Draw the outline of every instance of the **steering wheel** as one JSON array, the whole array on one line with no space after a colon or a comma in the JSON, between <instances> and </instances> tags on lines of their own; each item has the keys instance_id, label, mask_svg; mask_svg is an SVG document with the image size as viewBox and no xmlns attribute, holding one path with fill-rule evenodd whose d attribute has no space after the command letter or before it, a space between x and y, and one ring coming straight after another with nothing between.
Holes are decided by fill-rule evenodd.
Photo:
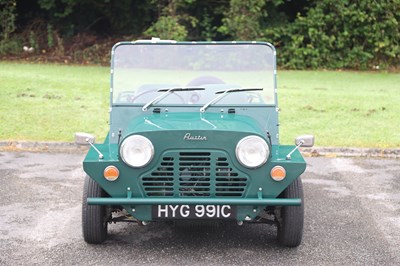
<instances>
[{"instance_id":1,"label":"steering wheel","mask_svg":"<svg viewBox=\"0 0 400 266\"><path fill-rule=\"evenodd\" d=\"M214 76L200 76L196 78L195 78L188 83L187 86L190 87L194 87L198 86L201 87L202 85L209 84L225 84L225 82L219 78L218 78ZM194 91L195 92L192 92L189 98L189 102L193 104L198 103L199 103L202 97L203 93Z\"/></svg>"},{"instance_id":2,"label":"steering wheel","mask_svg":"<svg viewBox=\"0 0 400 266\"><path fill-rule=\"evenodd\" d=\"M206 84L225 84L225 82L219 78L212 76L200 76L190 81L187 85L188 87L193 86L198 86Z\"/></svg>"},{"instance_id":3,"label":"steering wheel","mask_svg":"<svg viewBox=\"0 0 400 266\"><path fill-rule=\"evenodd\" d=\"M159 89L151 89L142 92L134 96L128 97L128 101L132 103L136 102L138 98L139 98L147 94L151 93L158 92ZM181 103L185 103L185 102L184 98L180 95L173 92L169 94L171 94L175 96L179 99ZM167 95L166 97L168 97Z\"/></svg>"}]
</instances>

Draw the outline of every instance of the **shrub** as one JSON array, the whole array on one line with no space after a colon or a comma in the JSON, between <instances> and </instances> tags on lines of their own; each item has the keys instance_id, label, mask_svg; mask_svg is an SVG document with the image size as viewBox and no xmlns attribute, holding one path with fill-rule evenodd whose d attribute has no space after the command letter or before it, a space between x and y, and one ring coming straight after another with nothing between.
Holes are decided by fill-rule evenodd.
<instances>
[{"instance_id":1,"label":"shrub","mask_svg":"<svg viewBox=\"0 0 400 266\"><path fill-rule=\"evenodd\" d=\"M282 67L299 69L306 68L341 68L366 69L376 66L385 67L398 64L400 51L399 45L400 37L399 26L400 2L397 0L375 1L362 0L358 1L343 0L339 1L322 0L316 2L315 6L310 8L305 16L299 15L294 22L265 30L266 36L273 40L275 44L281 48L280 64Z\"/></svg>"}]
</instances>

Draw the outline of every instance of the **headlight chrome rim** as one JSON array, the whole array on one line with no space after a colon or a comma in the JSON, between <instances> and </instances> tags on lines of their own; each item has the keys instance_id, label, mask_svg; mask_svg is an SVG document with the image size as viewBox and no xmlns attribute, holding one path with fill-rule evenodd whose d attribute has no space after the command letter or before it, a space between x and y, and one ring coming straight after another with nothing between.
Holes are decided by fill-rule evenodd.
<instances>
[{"instance_id":1,"label":"headlight chrome rim","mask_svg":"<svg viewBox=\"0 0 400 266\"><path fill-rule=\"evenodd\" d=\"M240 164L247 168L252 168L250 169L258 168L265 164L267 161L269 157L270 153L270 148L266 141L262 138L258 136L254 135L250 135L241 139L238 143L236 147L236 157ZM242 146L245 145L249 144L249 140L251 142L257 143L262 145L260 147L264 150L260 150L259 153L264 153L264 155L262 159L255 162L248 161L248 157L246 160L246 155L242 155L245 150L247 148ZM255 147L257 146L252 145Z\"/></svg>"},{"instance_id":2,"label":"headlight chrome rim","mask_svg":"<svg viewBox=\"0 0 400 266\"><path fill-rule=\"evenodd\" d=\"M147 166L152 160L154 156L154 147L151 141L147 138L141 135L131 135L125 139L122 143L120 147L120 154L123 161L128 165L134 168L141 168ZM138 161L137 156L132 155L132 152L137 152L137 154L144 157ZM141 147L140 145L146 145ZM141 155L140 152L144 153Z\"/></svg>"}]
</instances>

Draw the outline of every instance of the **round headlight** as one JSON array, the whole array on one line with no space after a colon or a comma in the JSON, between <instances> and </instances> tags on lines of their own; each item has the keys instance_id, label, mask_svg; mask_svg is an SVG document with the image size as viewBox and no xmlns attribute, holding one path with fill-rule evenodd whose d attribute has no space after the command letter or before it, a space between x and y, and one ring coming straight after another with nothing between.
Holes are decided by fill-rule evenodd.
<instances>
[{"instance_id":1,"label":"round headlight","mask_svg":"<svg viewBox=\"0 0 400 266\"><path fill-rule=\"evenodd\" d=\"M126 138L122 143L120 149L120 154L124 162L129 165L136 168L143 167L147 165L152 159L154 154L154 147L150 140L143 136L139 135L133 135Z\"/></svg>"},{"instance_id":2,"label":"round headlight","mask_svg":"<svg viewBox=\"0 0 400 266\"><path fill-rule=\"evenodd\" d=\"M239 141L236 147L236 156L239 162L244 166L250 168L255 168L259 167L264 164L267 160L270 153L269 147L265 140L260 137L256 136L247 136Z\"/></svg>"}]
</instances>

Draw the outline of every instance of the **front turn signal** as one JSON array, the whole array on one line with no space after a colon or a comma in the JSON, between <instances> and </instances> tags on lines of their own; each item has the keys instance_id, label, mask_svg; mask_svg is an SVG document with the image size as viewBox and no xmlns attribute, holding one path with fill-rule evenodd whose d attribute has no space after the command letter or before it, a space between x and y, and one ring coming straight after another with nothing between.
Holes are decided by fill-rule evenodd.
<instances>
[{"instance_id":1,"label":"front turn signal","mask_svg":"<svg viewBox=\"0 0 400 266\"><path fill-rule=\"evenodd\" d=\"M270 173L271 174L271 178L276 181L282 181L286 176L286 171L284 167L280 166L276 166L274 167L273 167Z\"/></svg>"},{"instance_id":2,"label":"front turn signal","mask_svg":"<svg viewBox=\"0 0 400 266\"><path fill-rule=\"evenodd\" d=\"M113 166L109 166L105 168L104 173L104 178L108 180L109 181L115 181L119 176L119 171L117 167Z\"/></svg>"}]
</instances>

